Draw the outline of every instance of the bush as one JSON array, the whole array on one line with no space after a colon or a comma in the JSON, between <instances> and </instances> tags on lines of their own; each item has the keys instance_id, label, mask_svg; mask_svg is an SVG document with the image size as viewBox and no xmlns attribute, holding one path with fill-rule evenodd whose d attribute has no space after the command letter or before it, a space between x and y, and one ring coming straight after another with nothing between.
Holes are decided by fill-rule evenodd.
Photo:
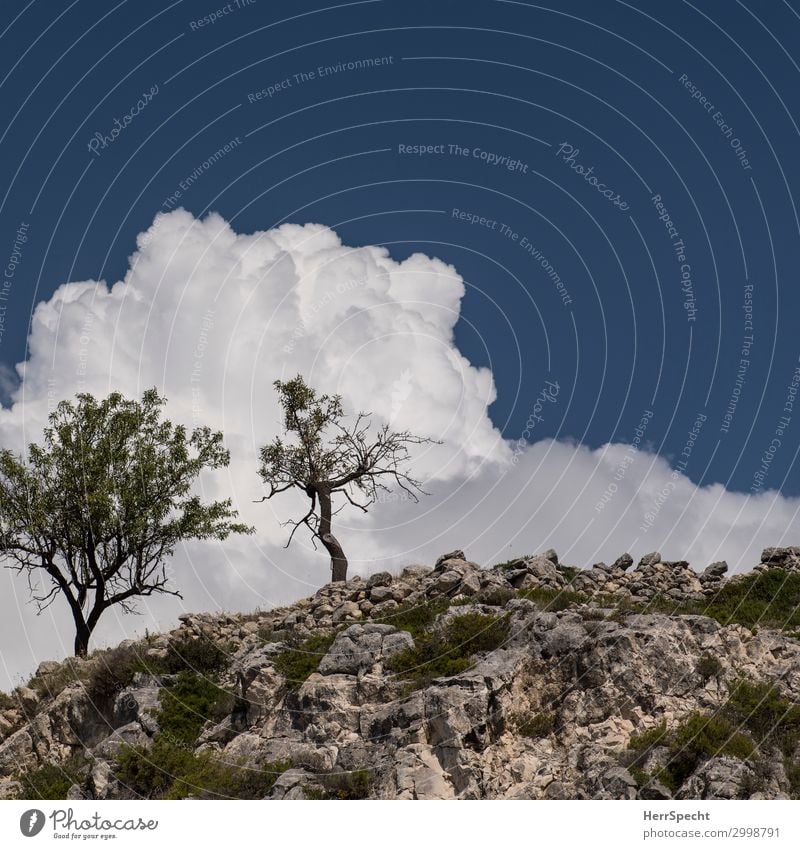
<instances>
[{"instance_id":1,"label":"bush","mask_svg":"<svg viewBox=\"0 0 800 849\"><path fill-rule=\"evenodd\" d=\"M57 671L45 675L35 676L29 681L27 686L35 691L40 698L53 698L60 694L68 685L84 679L86 673L79 670L79 666L68 660L61 665Z\"/></svg>"},{"instance_id":2,"label":"bush","mask_svg":"<svg viewBox=\"0 0 800 849\"><path fill-rule=\"evenodd\" d=\"M86 687L87 695L97 710L103 714L110 709L119 692L132 684L135 674L144 669L144 660L141 648L137 646L116 648L97 656L93 661Z\"/></svg>"},{"instance_id":3,"label":"bush","mask_svg":"<svg viewBox=\"0 0 800 849\"><path fill-rule=\"evenodd\" d=\"M407 631L415 638L430 628L440 614L446 611L452 603L447 599L440 598L415 604L402 604L396 610L376 621L392 625L400 630Z\"/></svg>"},{"instance_id":4,"label":"bush","mask_svg":"<svg viewBox=\"0 0 800 849\"><path fill-rule=\"evenodd\" d=\"M355 771L317 774L317 778L324 788L324 794L315 793L312 791L308 794L304 793L308 799L312 797L333 800L359 800L368 799L374 780L372 772L367 769L359 769Z\"/></svg>"},{"instance_id":5,"label":"bush","mask_svg":"<svg viewBox=\"0 0 800 849\"><path fill-rule=\"evenodd\" d=\"M517 592L518 597L529 600L540 606L545 610L555 612L564 610L573 604L585 604L591 600L589 596L572 590L564 590L548 589L540 587L535 587Z\"/></svg>"},{"instance_id":6,"label":"bush","mask_svg":"<svg viewBox=\"0 0 800 849\"><path fill-rule=\"evenodd\" d=\"M628 744L628 748L635 751L646 751L658 745L664 745L667 734L667 729L666 722L663 721L656 726L637 735L632 735Z\"/></svg>"},{"instance_id":7,"label":"bush","mask_svg":"<svg viewBox=\"0 0 800 849\"><path fill-rule=\"evenodd\" d=\"M477 602L492 606L504 608L509 601L517 597L517 592L509 587L492 587L483 591L477 596L473 597Z\"/></svg>"},{"instance_id":8,"label":"bush","mask_svg":"<svg viewBox=\"0 0 800 849\"><path fill-rule=\"evenodd\" d=\"M536 739L545 737L551 734L555 728L555 715L551 712L545 712L522 718L516 718L516 727L518 732L523 736Z\"/></svg>"},{"instance_id":9,"label":"bush","mask_svg":"<svg viewBox=\"0 0 800 849\"><path fill-rule=\"evenodd\" d=\"M413 647L408 648L391 657L387 662L388 668L413 684L415 688L425 686L434 678L455 675L469 668L474 653L492 651L500 647L507 640L509 624L507 617L486 616L479 613L467 613L452 618L443 628L419 634Z\"/></svg>"},{"instance_id":10,"label":"bush","mask_svg":"<svg viewBox=\"0 0 800 849\"><path fill-rule=\"evenodd\" d=\"M13 709L18 706L17 700L3 692L0 692L0 711L5 711Z\"/></svg>"},{"instance_id":11,"label":"bush","mask_svg":"<svg viewBox=\"0 0 800 849\"><path fill-rule=\"evenodd\" d=\"M526 554L494 565L492 569L508 569L513 567L523 561L528 560L535 556L531 554Z\"/></svg>"},{"instance_id":12,"label":"bush","mask_svg":"<svg viewBox=\"0 0 800 849\"><path fill-rule=\"evenodd\" d=\"M207 752L197 753L159 738L150 750L140 747L125 747L118 756L116 775L123 785L139 797L150 799L183 799L189 797L205 799L263 799L272 788L279 775L291 766L291 762L278 762L255 769L220 761Z\"/></svg>"},{"instance_id":13,"label":"bush","mask_svg":"<svg viewBox=\"0 0 800 849\"><path fill-rule=\"evenodd\" d=\"M751 628L757 625L794 630L800 627L800 573L792 573L779 569L771 569L761 572L754 572L739 580L724 584L708 604L685 605L680 612L694 612L713 617L722 624L739 623Z\"/></svg>"},{"instance_id":14,"label":"bush","mask_svg":"<svg viewBox=\"0 0 800 849\"><path fill-rule=\"evenodd\" d=\"M723 716L693 713L672 733L669 745L670 759L664 770L665 774L662 778L669 788L676 789L689 777L702 762L712 757L727 756L743 760L751 759L756 751L753 741L737 730L736 726Z\"/></svg>"},{"instance_id":15,"label":"bush","mask_svg":"<svg viewBox=\"0 0 800 849\"><path fill-rule=\"evenodd\" d=\"M327 653L335 638L335 634L317 634L310 637L298 646L287 650L277 655L274 661L276 670L286 678L289 689L297 690L311 674L316 671L322 658Z\"/></svg>"},{"instance_id":16,"label":"bush","mask_svg":"<svg viewBox=\"0 0 800 849\"><path fill-rule=\"evenodd\" d=\"M224 669L228 662L229 650L204 636L197 639L183 639L169 643L167 657L160 661L161 671L167 674L176 674L186 671L192 672L201 676L214 676Z\"/></svg>"},{"instance_id":17,"label":"bush","mask_svg":"<svg viewBox=\"0 0 800 849\"><path fill-rule=\"evenodd\" d=\"M174 743L192 745L196 740L203 726L209 719L219 721L231 705L231 696L211 680L191 672L183 672L178 675L176 683L172 686L162 689L159 696L161 706L158 716L158 721L161 734Z\"/></svg>"},{"instance_id":18,"label":"bush","mask_svg":"<svg viewBox=\"0 0 800 849\"><path fill-rule=\"evenodd\" d=\"M784 755L792 756L800 740L800 707L782 695L780 689L774 684L766 682L754 682L742 679L733 684L724 711L731 721L747 728L760 747L770 743L780 748Z\"/></svg>"},{"instance_id":19,"label":"bush","mask_svg":"<svg viewBox=\"0 0 800 849\"><path fill-rule=\"evenodd\" d=\"M76 755L61 765L47 764L35 769L24 772L16 778L20 785L20 789L17 794L17 798L21 800L65 800L70 788L75 784L80 783L80 772L85 766L87 762L83 755Z\"/></svg>"},{"instance_id":20,"label":"bush","mask_svg":"<svg viewBox=\"0 0 800 849\"><path fill-rule=\"evenodd\" d=\"M695 669L696 673L705 681L718 677L721 673L723 668L721 663L718 658L713 655L706 653L699 658Z\"/></svg>"}]
</instances>

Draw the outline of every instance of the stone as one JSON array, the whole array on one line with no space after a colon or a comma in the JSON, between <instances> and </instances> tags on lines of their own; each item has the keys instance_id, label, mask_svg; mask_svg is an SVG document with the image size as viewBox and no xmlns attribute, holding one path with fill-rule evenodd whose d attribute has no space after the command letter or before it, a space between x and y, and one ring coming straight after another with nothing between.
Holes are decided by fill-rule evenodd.
<instances>
[{"instance_id":1,"label":"stone","mask_svg":"<svg viewBox=\"0 0 800 849\"><path fill-rule=\"evenodd\" d=\"M639 567L643 567L652 566L658 563L662 562L661 554L657 551L644 555L639 562Z\"/></svg>"},{"instance_id":2,"label":"stone","mask_svg":"<svg viewBox=\"0 0 800 849\"><path fill-rule=\"evenodd\" d=\"M369 600L374 604L379 604L384 601L394 598L395 594L394 589L390 586L379 585L372 588L370 592Z\"/></svg>"},{"instance_id":3,"label":"stone","mask_svg":"<svg viewBox=\"0 0 800 849\"><path fill-rule=\"evenodd\" d=\"M369 577L366 584L368 588L389 586L393 581L393 577L391 573L383 571L374 574Z\"/></svg>"},{"instance_id":4,"label":"stone","mask_svg":"<svg viewBox=\"0 0 800 849\"><path fill-rule=\"evenodd\" d=\"M332 617L332 621L336 624L349 620L363 618L363 615L357 603L348 601L338 606L333 612Z\"/></svg>"},{"instance_id":5,"label":"stone","mask_svg":"<svg viewBox=\"0 0 800 849\"><path fill-rule=\"evenodd\" d=\"M438 575L435 581L428 590L429 593L434 593L445 594L455 589L460 584L462 577L457 571L449 570Z\"/></svg>"},{"instance_id":6,"label":"stone","mask_svg":"<svg viewBox=\"0 0 800 849\"><path fill-rule=\"evenodd\" d=\"M354 675L372 670L374 666L389 657L414 645L411 635L387 624L372 623L352 625L337 636L330 648L319 664L319 672L324 676L338 673Z\"/></svg>"},{"instance_id":7,"label":"stone","mask_svg":"<svg viewBox=\"0 0 800 849\"><path fill-rule=\"evenodd\" d=\"M630 554L626 553L616 559L612 565L612 568L626 571L632 567L634 561Z\"/></svg>"},{"instance_id":8,"label":"stone","mask_svg":"<svg viewBox=\"0 0 800 849\"><path fill-rule=\"evenodd\" d=\"M396 753L396 785L395 798L399 799L432 800L451 799L455 798L455 793L431 747L417 742L402 749Z\"/></svg>"},{"instance_id":9,"label":"stone","mask_svg":"<svg viewBox=\"0 0 800 849\"><path fill-rule=\"evenodd\" d=\"M61 664L56 661L42 661L37 668L35 675L35 677L40 678L47 676L60 671L61 669Z\"/></svg>"},{"instance_id":10,"label":"stone","mask_svg":"<svg viewBox=\"0 0 800 849\"><path fill-rule=\"evenodd\" d=\"M762 564L772 567L784 567L788 565L793 561L800 560L800 547L796 546L790 546L788 547L776 547L766 548L762 551L761 560Z\"/></svg>"},{"instance_id":11,"label":"stone","mask_svg":"<svg viewBox=\"0 0 800 849\"><path fill-rule=\"evenodd\" d=\"M283 773L276 781L269 795L269 799L282 800L301 800L311 798L321 798L324 794L324 789L315 775L301 768L292 768Z\"/></svg>"},{"instance_id":12,"label":"stone","mask_svg":"<svg viewBox=\"0 0 800 849\"><path fill-rule=\"evenodd\" d=\"M454 550L446 554L440 556L436 561L435 568L438 569L448 560L458 560L465 561L466 557L463 550Z\"/></svg>"},{"instance_id":13,"label":"stone","mask_svg":"<svg viewBox=\"0 0 800 849\"><path fill-rule=\"evenodd\" d=\"M30 717L35 713L40 701L38 694L32 689L25 687L20 687L15 692L17 700L26 716Z\"/></svg>"}]
</instances>

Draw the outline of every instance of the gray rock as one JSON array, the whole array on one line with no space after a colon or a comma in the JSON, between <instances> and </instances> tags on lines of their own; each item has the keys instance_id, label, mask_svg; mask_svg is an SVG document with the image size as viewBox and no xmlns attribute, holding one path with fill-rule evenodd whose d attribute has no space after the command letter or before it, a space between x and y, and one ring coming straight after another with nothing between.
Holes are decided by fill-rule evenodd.
<instances>
[{"instance_id":1,"label":"gray rock","mask_svg":"<svg viewBox=\"0 0 800 849\"><path fill-rule=\"evenodd\" d=\"M625 571L632 567L634 561L630 554L626 553L615 560L613 564L613 569L619 569Z\"/></svg>"},{"instance_id":2,"label":"gray rock","mask_svg":"<svg viewBox=\"0 0 800 849\"><path fill-rule=\"evenodd\" d=\"M374 587L380 587L389 586L393 581L393 577L391 573L383 571L385 572L379 572L372 575L368 578L366 586L370 589Z\"/></svg>"},{"instance_id":3,"label":"gray rock","mask_svg":"<svg viewBox=\"0 0 800 849\"><path fill-rule=\"evenodd\" d=\"M388 624L358 624L351 626L337 636L330 648L319 664L319 672L324 675L328 675L340 673L354 675L372 670L374 666L394 654L414 645L411 635Z\"/></svg>"},{"instance_id":4,"label":"gray rock","mask_svg":"<svg viewBox=\"0 0 800 849\"><path fill-rule=\"evenodd\" d=\"M435 566L436 569L441 568L444 563L449 560L461 560L465 562L466 558L463 550L454 550L446 554L441 555L437 560Z\"/></svg>"},{"instance_id":5,"label":"gray rock","mask_svg":"<svg viewBox=\"0 0 800 849\"><path fill-rule=\"evenodd\" d=\"M652 566L661 562L662 562L661 553L656 551L648 554L642 557L638 565L642 567Z\"/></svg>"}]
</instances>

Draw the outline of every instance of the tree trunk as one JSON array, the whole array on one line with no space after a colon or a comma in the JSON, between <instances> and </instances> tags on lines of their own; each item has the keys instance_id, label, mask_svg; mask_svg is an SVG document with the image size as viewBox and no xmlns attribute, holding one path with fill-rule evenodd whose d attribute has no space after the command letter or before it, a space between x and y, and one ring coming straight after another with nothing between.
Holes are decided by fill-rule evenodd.
<instances>
[{"instance_id":1,"label":"tree trunk","mask_svg":"<svg viewBox=\"0 0 800 849\"><path fill-rule=\"evenodd\" d=\"M88 646L91 635L91 631L86 623L82 619L78 621L77 616L75 620L76 632L74 650L75 656L80 657L86 657L88 652Z\"/></svg>"},{"instance_id":2,"label":"tree trunk","mask_svg":"<svg viewBox=\"0 0 800 849\"><path fill-rule=\"evenodd\" d=\"M74 648L75 655L79 657L86 657L91 636L105 608L102 599L97 599L89 616L85 619L83 614L83 610L79 607L73 609L73 617L76 629L76 634Z\"/></svg>"},{"instance_id":3,"label":"tree trunk","mask_svg":"<svg viewBox=\"0 0 800 849\"><path fill-rule=\"evenodd\" d=\"M317 492L320 504L320 514L319 537L331 558L332 582L341 582L346 580L348 563L342 547L336 538L331 532L332 504L330 493L323 490Z\"/></svg>"}]
</instances>

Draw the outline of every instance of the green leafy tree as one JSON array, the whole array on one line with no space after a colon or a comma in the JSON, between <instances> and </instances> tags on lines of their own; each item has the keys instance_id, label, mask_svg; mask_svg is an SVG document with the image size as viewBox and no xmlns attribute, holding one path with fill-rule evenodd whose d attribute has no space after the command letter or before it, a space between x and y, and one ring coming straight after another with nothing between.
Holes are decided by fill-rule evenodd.
<instances>
[{"instance_id":1,"label":"green leafy tree","mask_svg":"<svg viewBox=\"0 0 800 849\"><path fill-rule=\"evenodd\" d=\"M341 544L332 532L332 517L348 504L365 511L378 500L380 494L396 487L414 501L424 492L419 481L412 477L407 469L410 459L409 446L433 442L405 431L392 431L387 424L373 429L370 413L360 413L347 422L340 395L320 395L300 375L288 381L274 381L285 420L286 440L279 437L261 449L259 474L270 489L263 501L294 488L302 491L310 500L309 509L301 519L287 522L293 527L285 547L290 545L298 527L305 526L311 531L313 540L319 540L331 557L332 581L346 581L348 562ZM332 499L339 493L345 500L335 512Z\"/></svg>"},{"instance_id":2,"label":"green leafy tree","mask_svg":"<svg viewBox=\"0 0 800 849\"><path fill-rule=\"evenodd\" d=\"M195 539L223 539L232 533L249 533L253 530L237 522L230 500L205 503L191 491L202 470L226 467L230 459L221 434L204 427L187 434L186 428L161 418L165 400L153 389L145 392L140 403L114 393L99 401L89 394L79 394L75 403L63 400L51 414L42 445L30 444L27 458L0 450L0 556L9 567L27 576L32 598L42 612L61 594L69 605L76 629L74 648L76 655L86 655L91 635L105 611L117 604L125 612L135 612L136 599L155 594L181 595L170 583L165 564L179 542Z\"/></svg>"}]
</instances>

